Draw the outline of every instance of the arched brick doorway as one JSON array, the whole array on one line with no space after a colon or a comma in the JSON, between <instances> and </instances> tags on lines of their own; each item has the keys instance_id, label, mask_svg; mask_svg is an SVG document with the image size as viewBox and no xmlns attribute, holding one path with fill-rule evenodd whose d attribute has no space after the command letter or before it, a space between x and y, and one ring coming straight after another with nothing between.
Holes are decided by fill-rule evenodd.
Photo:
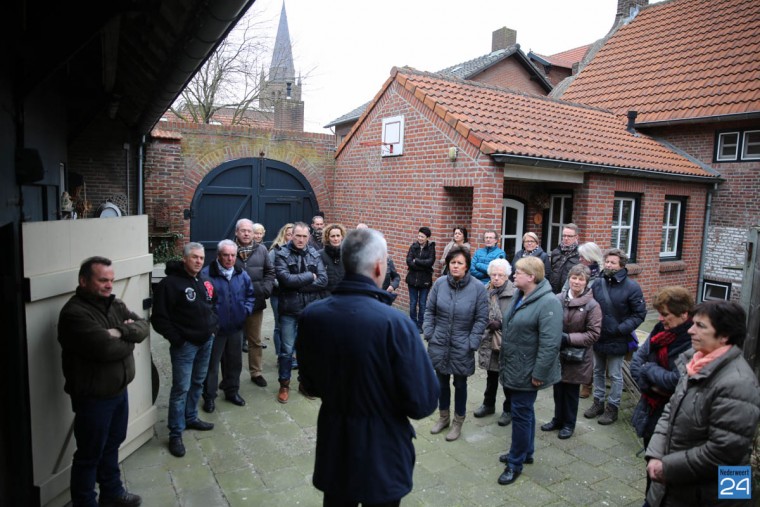
<instances>
[{"instance_id":1,"label":"arched brick doorway","mask_svg":"<svg viewBox=\"0 0 760 507\"><path fill-rule=\"evenodd\" d=\"M209 172L198 185L192 200L190 228L190 240L203 244L206 249L207 262L215 257L217 244L221 239L232 238L237 220L244 217L262 223L266 229L264 241L268 244L272 241L283 224L296 221L309 221L318 207L315 193L306 178L295 168L282 162L264 158L245 158L226 162Z\"/></svg>"}]
</instances>

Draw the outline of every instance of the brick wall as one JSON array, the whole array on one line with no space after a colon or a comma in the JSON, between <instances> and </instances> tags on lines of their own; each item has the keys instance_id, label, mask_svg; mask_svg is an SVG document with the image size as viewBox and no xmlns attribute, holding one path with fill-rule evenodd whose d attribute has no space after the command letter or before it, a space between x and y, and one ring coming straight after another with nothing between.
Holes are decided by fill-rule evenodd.
<instances>
[{"instance_id":1,"label":"brick wall","mask_svg":"<svg viewBox=\"0 0 760 507\"><path fill-rule=\"evenodd\" d=\"M502 87L509 88L539 95L548 95L544 89L536 80L532 79L527 70L513 56L501 61L498 65L495 65L468 79L470 80L480 82Z\"/></svg>"}]
</instances>

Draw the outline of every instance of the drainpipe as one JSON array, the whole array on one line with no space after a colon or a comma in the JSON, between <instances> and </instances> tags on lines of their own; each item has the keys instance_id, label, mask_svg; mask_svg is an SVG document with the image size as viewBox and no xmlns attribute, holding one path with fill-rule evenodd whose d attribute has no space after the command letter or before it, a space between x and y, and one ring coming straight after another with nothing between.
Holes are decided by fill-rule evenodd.
<instances>
[{"instance_id":1,"label":"drainpipe","mask_svg":"<svg viewBox=\"0 0 760 507\"><path fill-rule=\"evenodd\" d=\"M705 257L711 216L712 198L715 191L717 191L717 183L715 183L712 189L708 190L707 197L705 218L703 231L704 229L701 252L701 261L699 265L697 302L702 302L702 297L704 281L704 275Z\"/></svg>"},{"instance_id":2,"label":"drainpipe","mask_svg":"<svg viewBox=\"0 0 760 507\"><path fill-rule=\"evenodd\" d=\"M144 148L146 139L146 135L142 135L138 146L137 169L137 207L136 214L140 215L144 213L144 186L143 177L144 161L143 163L144 155Z\"/></svg>"},{"instance_id":3,"label":"drainpipe","mask_svg":"<svg viewBox=\"0 0 760 507\"><path fill-rule=\"evenodd\" d=\"M130 143L124 143L123 148L125 152L125 162L126 178L125 176L126 184L126 203L127 209L124 211L126 215L130 215L130 150L131 148Z\"/></svg>"}]
</instances>

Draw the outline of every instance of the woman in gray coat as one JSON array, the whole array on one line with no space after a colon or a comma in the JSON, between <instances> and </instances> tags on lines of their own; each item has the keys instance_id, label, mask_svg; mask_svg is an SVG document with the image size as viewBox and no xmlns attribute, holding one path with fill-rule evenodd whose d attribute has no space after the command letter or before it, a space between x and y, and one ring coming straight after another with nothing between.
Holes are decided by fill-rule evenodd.
<instances>
[{"instance_id":1,"label":"woman in gray coat","mask_svg":"<svg viewBox=\"0 0 760 507\"><path fill-rule=\"evenodd\" d=\"M533 463L535 431L535 413L534 406L538 390L546 388L561 380L559 357L563 317L561 304L553 293L549 281L544 278L545 265L538 257L524 257L516 263L514 285L518 290L513 297L512 307L504 317L502 343L500 357L502 385L511 391L512 426L511 446L508 453L501 456L499 460L507 465L497 482L503 485L512 484L522 472L523 463Z\"/></svg>"},{"instance_id":2,"label":"woman in gray coat","mask_svg":"<svg viewBox=\"0 0 760 507\"><path fill-rule=\"evenodd\" d=\"M572 436L576 424L580 390L580 385L587 383L592 379L593 368L591 347L598 340L601 328L602 314L600 306L596 301L588 284L591 274L589 268L581 263L572 267L568 274L569 288L557 296L563 307L563 328L560 355L562 381L553 385L554 405L554 416L551 421L541 426L541 431L550 431L559 430L558 438L566 439ZM580 358L561 352L572 348L583 353Z\"/></svg>"},{"instance_id":3,"label":"woman in gray coat","mask_svg":"<svg viewBox=\"0 0 760 507\"><path fill-rule=\"evenodd\" d=\"M719 498L719 491L729 489L730 481L721 481L718 466L749 466L752 443L760 417L760 387L755 373L744 358L741 348L747 333L745 311L737 302L720 300L703 302L694 308L693 324L689 331L693 349L682 354L678 360L682 375L658 423L646 451L648 477L653 481L646 497L649 506L727 506L752 505L752 500L745 501ZM726 477L739 483L742 476ZM746 483L746 488L751 488L751 480Z\"/></svg>"},{"instance_id":4,"label":"woman in gray coat","mask_svg":"<svg viewBox=\"0 0 760 507\"><path fill-rule=\"evenodd\" d=\"M437 279L430 292L423 325L425 339L429 341L428 346L428 353L439 380L441 393L439 403L440 417L431 430L431 434L437 434L450 425L450 378L452 375L455 389L455 411L453 423L446 437L447 442L459 438L466 413L467 377L472 375L475 370L474 353L478 348L488 320L488 298L484 285L469 274L471 258L468 250L459 246L453 246L447 255L446 264L449 270L448 274Z\"/></svg>"}]
</instances>

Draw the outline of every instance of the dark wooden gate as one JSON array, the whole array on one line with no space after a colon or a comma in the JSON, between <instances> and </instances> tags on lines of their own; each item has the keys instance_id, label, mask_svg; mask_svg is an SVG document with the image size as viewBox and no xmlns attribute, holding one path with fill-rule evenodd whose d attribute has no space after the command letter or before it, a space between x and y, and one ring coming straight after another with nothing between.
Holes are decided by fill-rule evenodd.
<instances>
[{"instance_id":1,"label":"dark wooden gate","mask_svg":"<svg viewBox=\"0 0 760 507\"><path fill-rule=\"evenodd\" d=\"M217 243L222 239L234 237L235 225L240 218L246 218L263 224L266 229L265 244L269 245L283 224L296 221L309 221L318 207L315 195L309 183L301 173L288 164L264 158L245 158L224 163L207 174L198 187L192 200L190 234L190 240L205 245L207 263L215 257Z\"/></svg>"}]
</instances>

